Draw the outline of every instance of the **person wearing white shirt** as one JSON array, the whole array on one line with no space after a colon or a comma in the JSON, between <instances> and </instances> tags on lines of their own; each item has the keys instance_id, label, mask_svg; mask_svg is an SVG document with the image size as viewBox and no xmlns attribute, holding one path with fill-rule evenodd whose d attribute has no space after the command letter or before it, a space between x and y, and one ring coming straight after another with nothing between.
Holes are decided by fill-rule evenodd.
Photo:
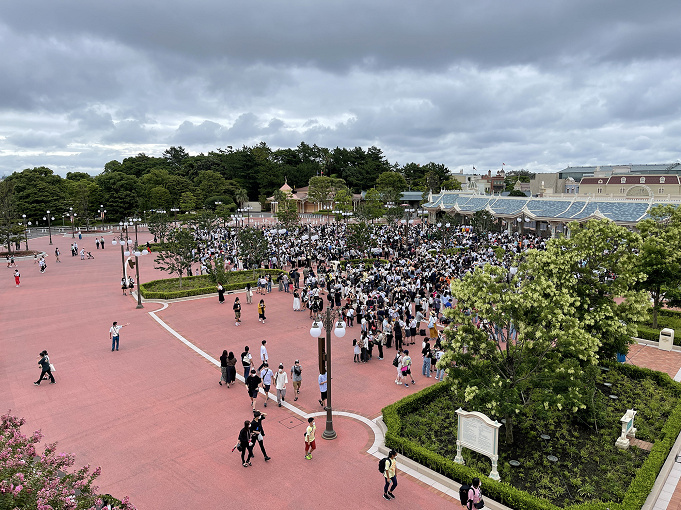
<instances>
[{"instance_id":1,"label":"person wearing white shirt","mask_svg":"<svg viewBox=\"0 0 681 510\"><path fill-rule=\"evenodd\" d=\"M282 405L282 401L285 401L286 390L286 386L288 382L288 378L284 368L283 364L280 364L278 370L275 374L275 383L277 398L278 406L281 407Z\"/></svg>"}]
</instances>

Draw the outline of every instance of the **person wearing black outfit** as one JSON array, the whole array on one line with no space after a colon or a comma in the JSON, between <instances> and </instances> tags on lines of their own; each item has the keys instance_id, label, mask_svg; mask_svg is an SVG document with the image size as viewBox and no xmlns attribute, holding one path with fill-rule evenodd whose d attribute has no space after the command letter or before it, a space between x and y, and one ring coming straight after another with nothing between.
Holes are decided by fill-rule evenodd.
<instances>
[{"instance_id":1,"label":"person wearing black outfit","mask_svg":"<svg viewBox=\"0 0 681 510\"><path fill-rule=\"evenodd\" d=\"M265 462L271 459L267 454L263 443L263 439L265 434L262 425L262 420L264 420L266 416L266 413L262 413L258 410L254 410L254 419L250 422L251 440L253 444L257 441L263 454Z\"/></svg>"},{"instance_id":2,"label":"person wearing black outfit","mask_svg":"<svg viewBox=\"0 0 681 510\"><path fill-rule=\"evenodd\" d=\"M45 375L49 376L51 385L56 382L51 372L50 362L47 350L43 350L39 355L39 359L38 363L41 368L41 374L38 381L34 382L34 385L40 385L41 381L45 378Z\"/></svg>"},{"instance_id":3,"label":"person wearing black outfit","mask_svg":"<svg viewBox=\"0 0 681 510\"><path fill-rule=\"evenodd\" d=\"M251 440L250 421L246 420L244 422L244 426L239 433L238 440L240 445L241 457L243 467L247 467L251 465L251 460L253 457L253 444ZM245 454L248 450L248 457L249 458L245 459Z\"/></svg>"},{"instance_id":4,"label":"person wearing black outfit","mask_svg":"<svg viewBox=\"0 0 681 510\"><path fill-rule=\"evenodd\" d=\"M246 383L248 390L249 397L251 398L251 404L254 411L255 411L255 402L257 398L258 394L259 386L262 380L257 374L256 370L251 368L251 373L246 380Z\"/></svg>"}]
</instances>

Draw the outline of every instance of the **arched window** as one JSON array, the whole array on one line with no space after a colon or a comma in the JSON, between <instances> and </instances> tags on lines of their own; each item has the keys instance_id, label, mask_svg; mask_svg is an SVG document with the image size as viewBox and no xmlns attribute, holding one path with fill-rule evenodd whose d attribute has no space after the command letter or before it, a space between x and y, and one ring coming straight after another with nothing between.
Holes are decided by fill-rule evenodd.
<instances>
[{"instance_id":1,"label":"arched window","mask_svg":"<svg viewBox=\"0 0 681 510\"><path fill-rule=\"evenodd\" d=\"M661 177L660 178L660 184L664 184L665 182L665 177L663 176Z\"/></svg>"},{"instance_id":2,"label":"arched window","mask_svg":"<svg viewBox=\"0 0 681 510\"><path fill-rule=\"evenodd\" d=\"M640 177L640 183L643 184L645 183L645 177Z\"/></svg>"},{"instance_id":3,"label":"arched window","mask_svg":"<svg viewBox=\"0 0 681 510\"><path fill-rule=\"evenodd\" d=\"M621 181L620 179L621 184L625 184L626 182L626 177L621 177Z\"/></svg>"}]
</instances>

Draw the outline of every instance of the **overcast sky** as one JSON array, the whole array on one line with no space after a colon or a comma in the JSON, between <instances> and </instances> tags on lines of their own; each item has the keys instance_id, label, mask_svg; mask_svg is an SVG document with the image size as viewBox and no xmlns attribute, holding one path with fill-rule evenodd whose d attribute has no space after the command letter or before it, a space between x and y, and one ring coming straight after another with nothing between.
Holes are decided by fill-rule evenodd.
<instances>
[{"instance_id":1,"label":"overcast sky","mask_svg":"<svg viewBox=\"0 0 681 510\"><path fill-rule=\"evenodd\" d=\"M100 174L106 162L141 153L158 156L168 147L181 145L191 154L264 141L272 148L295 147L302 141L326 147L379 146L392 164L442 162L454 172L505 168L555 172L567 166L677 162L681 156L681 0L585 0L487 1L303 0L83 1L4 1L0 15L0 175L36 166L47 166L63 176L70 170Z\"/></svg>"}]
</instances>

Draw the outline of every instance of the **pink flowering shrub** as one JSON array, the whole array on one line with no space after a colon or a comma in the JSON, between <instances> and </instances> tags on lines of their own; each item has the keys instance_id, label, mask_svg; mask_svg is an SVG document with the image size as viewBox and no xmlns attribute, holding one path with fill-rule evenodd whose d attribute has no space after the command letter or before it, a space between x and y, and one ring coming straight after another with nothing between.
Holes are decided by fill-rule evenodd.
<instances>
[{"instance_id":1,"label":"pink flowering shrub","mask_svg":"<svg viewBox=\"0 0 681 510\"><path fill-rule=\"evenodd\" d=\"M43 452L39 454L36 449L42 438L41 431L36 431L29 438L19 431L25 420L8 414L1 416L0 433L0 510L26 509L45 510L98 510L102 508L103 498L96 494L97 487L92 484L102 471L99 467L91 473L88 465L74 472L67 471L76 461L72 454L56 453L56 443L46 445ZM136 510L127 497L114 508L122 510ZM113 498L107 498L113 506Z\"/></svg>"}]
</instances>

